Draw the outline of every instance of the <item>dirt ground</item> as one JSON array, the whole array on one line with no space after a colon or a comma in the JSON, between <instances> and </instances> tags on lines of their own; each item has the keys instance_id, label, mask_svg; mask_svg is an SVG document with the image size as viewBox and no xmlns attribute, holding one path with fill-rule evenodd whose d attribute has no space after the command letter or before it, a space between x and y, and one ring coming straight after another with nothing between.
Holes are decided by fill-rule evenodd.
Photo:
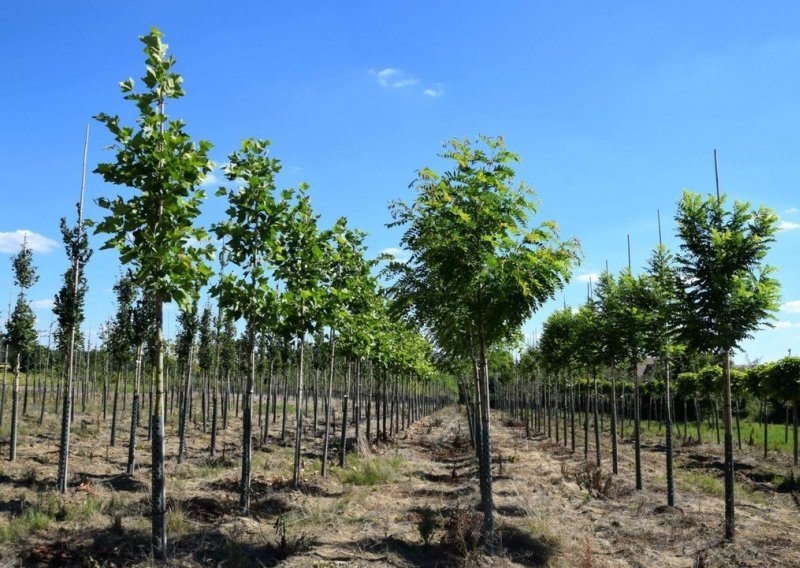
<instances>
[{"instance_id":1,"label":"dirt ground","mask_svg":"<svg viewBox=\"0 0 800 568\"><path fill-rule=\"evenodd\" d=\"M722 544L721 456L716 445L676 447L677 508L665 507L663 448L653 444L643 448L645 491L634 491L632 445L624 442L620 450L620 475L610 479L610 452L604 439L602 470L584 465L582 436L575 453L541 437L526 439L525 428L499 415L494 415L494 488L499 547L493 559L482 556L475 540L481 517L476 507L479 500L477 476L463 413L453 406L419 421L389 445L351 453L344 468L333 466L327 479L319 474L320 433L307 424L302 490L290 489L292 433L254 452L252 516L238 516L239 420L234 418L220 440L223 449L215 460L208 459L208 436L195 426L190 432L188 460L177 465L174 434L168 443L168 482L170 565L179 566L537 566L570 567L617 566L800 566L800 553L793 543L800 527L800 511L794 482L781 477L781 462L766 462L753 453L737 454L737 543ZM17 461L0 463L0 566L149 566L149 444L141 427L138 443L139 468L133 478L124 475L128 425L123 421L115 448L107 448L110 420L75 420L70 489L64 498L54 493L58 446L54 416L39 428L32 417L24 420ZM279 435L280 419L270 432Z\"/></svg>"}]
</instances>

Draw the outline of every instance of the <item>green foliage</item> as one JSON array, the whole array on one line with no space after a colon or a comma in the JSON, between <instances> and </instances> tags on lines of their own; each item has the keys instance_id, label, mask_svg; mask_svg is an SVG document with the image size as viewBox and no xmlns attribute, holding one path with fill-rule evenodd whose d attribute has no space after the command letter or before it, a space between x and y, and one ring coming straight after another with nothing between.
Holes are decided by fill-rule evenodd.
<instances>
[{"instance_id":1,"label":"green foliage","mask_svg":"<svg viewBox=\"0 0 800 568\"><path fill-rule=\"evenodd\" d=\"M102 248L118 248L122 264L133 264L135 282L162 301L174 301L185 310L197 296L198 287L207 281L212 271L204 261L212 257L213 249L204 230L193 225L205 194L199 186L204 178L214 167L207 155L212 145L205 140L195 144L184 130L184 123L180 120L169 120L164 112L165 102L183 97L182 77L172 71L175 61L173 56L169 56L160 31L153 27L149 35L140 37L146 57L146 73L142 80L146 90L136 93L133 79L124 80L120 86L125 99L133 102L139 114L135 127L122 125L119 116L102 113L94 117L104 124L114 138L115 162L99 164L95 171L107 182L137 190L127 200L119 195L112 199L99 198L96 203L110 213L96 226L95 232L110 235Z\"/></svg>"},{"instance_id":2,"label":"green foliage","mask_svg":"<svg viewBox=\"0 0 800 568\"><path fill-rule=\"evenodd\" d=\"M129 270L119 276L113 287L116 298L117 310L109 331L107 346L111 356L118 366L122 367L130 360L134 343L133 330L134 303L138 294L138 290L135 284L133 273Z\"/></svg>"},{"instance_id":3,"label":"green foliage","mask_svg":"<svg viewBox=\"0 0 800 568\"><path fill-rule=\"evenodd\" d=\"M418 510L418 519L416 525L421 538L427 546L431 543L434 533L439 524L438 513L429 507L425 506Z\"/></svg>"},{"instance_id":4,"label":"green foliage","mask_svg":"<svg viewBox=\"0 0 800 568\"><path fill-rule=\"evenodd\" d=\"M556 225L549 220L534 228L529 228L530 218L537 212L532 189L524 183L516 184L512 166L519 158L506 149L501 138L482 137L476 142L452 140L446 144L442 157L454 163L452 169L441 175L428 168L421 169L413 186L418 195L412 205L399 201L392 204L393 226L404 226L406 230L400 243L412 253L409 263L392 263L391 272L398 277L392 293L400 305L411 308L415 318L432 330L440 347L464 351L471 333L491 345L510 336L543 303L567 282L578 256L577 241L559 242Z\"/></svg>"},{"instance_id":5,"label":"green foliage","mask_svg":"<svg viewBox=\"0 0 800 568\"><path fill-rule=\"evenodd\" d=\"M177 322L179 327L176 339L176 355L179 368L185 370L189 364L190 354L193 348L199 325L196 301L186 310L180 310L177 318Z\"/></svg>"},{"instance_id":6,"label":"green foliage","mask_svg":"<svg viewBox=\"0 0 800 568\"><path fill-rule=\"evenodd\" d=\"M753 210L748 203L736 201L731 209L725 209L726 199L709 196L705 199L696 194L685 192L679 204L676 219L681 251L677 258L679 280L682 284L679 305L682 337L689 345L699 351L722 353L737 347L742 340L747 338L768 319L777 307L779 295L779 282L773 277L774 269L763 263L777 230L777 217L773 211L763 207Z\"/></svg>"},{"instance_id":7,"label":"green foliage","mask_svg":"<svg viewBox=\"0 0 800 568\"><path fill-rule=\"evenodd\" d=\"M67 257L70 261L70 265L63 277L63 285L55 297L53 310L58 323L58 330L56 334L56 344L59 351L66 354L70 331L74 328L79 328L84 319L84 306L88 285L85 275L85 267L92 255L92 251L88 243L88 236L80 222L71 228L67 224L66 218L61 217L60 227ZM75 271L76 263L78 270L78 286L75 290Z\"/></svg>"},{"instance_id":8,"label":"green foliage","mask_svg":"<svg viewBox=\"0 0 800 568\"><path fill-rule=\"evenodd\" d=\"M229 220L215 224L212 228L217 237L225 242L226 260L231 262L239 268L239 273L222 274L220 281L212 287L212 293L217 296L221 307L234 319L245 318L252 329L272 329L277 323L277 294L271 281L272 271L283 252L278 242L279 233L287 221L288 200L294 193L290 190L284 191L280 196L276 196L275 175L281 170L280 161L268 156L269 140L246 139L242 142L240 150L231 154L225 169L225 177L231 181L241 180L246 184L241 188L219 188L217 195L226 196L229 205L226 211Z\"/></svg>"},{"instance_id":9,"label":"green foliage","mask_svg":"<svg viewBox=\"0 0 800 568\"><path fill-rule=\"evenodd\" d=\"M213 350L212 346L213 342L212 319L212 314L210 306L206 306L203 310L199 323L198 354L198 362L200 370L208 375L211 371L213 362Z\"/></svg>"},{"instance_id":10,"label":"green foliage","mask_svg":"<svg viewBox=\"0 0 800 568\"><path fill-rule=\"evenodd\" d=\"M24 364L33 352L36 346L37 338L37 333L35 328L36 320L35 316L29 304L21 291L18 296L13 310L6 324L6 339L9 343L12 356L12 362L18 354L20 361Z\"/></svg>"},{"instance_id":11,"label":"green foliage","mask_svg":"<svg viewBox=\"0 0 800 568\"><path fill-rule=\"evenodd\" d=\"M538 347L543 367L550 372L566 371L574 364L577 356L576 345L577 326L575 324L575 315L569 307L560 310L556 310L545 320Z\"/></svg>"},{"instance_id":12,"label":"green foliage","mask_svg":"<svg viewBox=\"0 0 800 568\"><path fill-rule=\"evenodd\" d=\"M19 252L11 258L15 284L20 290L13 310L7 320L5 339L9 344L13 361L18 357L21 363L26 361L36 348L37 336L35 327L36 321L35 316L25 296L25 291L38 281L38 274L33 262L32 250L27 246L27 238L25 238Z\"/></svg>"},{"instance_id":13,"label":"green foliage","mask_svg":"<svg viewBox=\"0 0 800 568\"><path fill-rule=\"evenodd\" d=\"M33 263L33 254L32 249L27 245L27 236L25 236L20 251L15 255L12 256L12 265L15 286L19 287L23 293L37 282L39 278L37 271Z\"/></svg>"},{"instance_id":14,"label":"green foliage","mask_svg":"<svg viewBox=\"0 0 800 568\"><path fill-rule=\"evenodd\" d=\"M779 400L793 402L800 401L800 357L794 356L787 356L767 366L763 372L768 394Z\"/></svg>"}]
</instances>

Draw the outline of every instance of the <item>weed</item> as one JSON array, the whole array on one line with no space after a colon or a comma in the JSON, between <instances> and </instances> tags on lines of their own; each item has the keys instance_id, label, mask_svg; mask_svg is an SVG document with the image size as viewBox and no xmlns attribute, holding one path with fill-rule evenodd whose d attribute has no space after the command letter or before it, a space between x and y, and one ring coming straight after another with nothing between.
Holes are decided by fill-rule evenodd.
<instances>
[{"instance_id":1,"label":"weed","mask_svg":"<svg viewBox=\"0 0 800 568\"><path fill-rule=\"evenodd\" d=\"M185 510L180 505L176 505L167 510L166 521L168 534L179 535L187 534L189 527L189 521Z\"/></svg>"},{"instance_id":2,"label":"weed","mask_svg":"<svg viewBox=\"0 0 800 568\"><path fill-rule=\"evenodd\" d=\"M420 509L418 513L418 519L416 525L420 535L423 541L426 545L430 544L435 531L439 524L438 519L438 514L428 506L425 506Z\"/></svg>"},{"instance_id":3,"label":"weed","mask_svg":"<svg viewBox=\"0 0 800 568\"><path fill-rule=\"evenodd\" d=\"M442 539L442 543L452 550L457 557L464 559L469 558L480 549L483 523L483 515L477 512L466 510L456 510L450 515L445 524L444 529L445 533Z\"/></svg>"},{"instance_id":4,"label":"weed","mask_svg":"<svg viewBox=\"0 0 800 568\"><path fill-rule=\"evenodd\" d=\"M592 462L586 462L580 467L570 470L566 466L562 461L562 475L567 479L573 479L579 487L586 490L590 496L601 498L611 498L614 494L614 487L611 473L604 475L601 468Z\"/></svg>"},{"instance_id":5,"label":"weed","mask_svg":"<svg viewBox=\"0 0 800 568\"><path fill-rule=\"evenodd\" d=\"M387 458L375 457L364 460L348 460L356 462L354 466L342 470L340 474L340 478L342 482L360 486L371 486L378 485L395 481L398 477L403 465L403 457L396 455Z\"/></svg>"}]
</instances>

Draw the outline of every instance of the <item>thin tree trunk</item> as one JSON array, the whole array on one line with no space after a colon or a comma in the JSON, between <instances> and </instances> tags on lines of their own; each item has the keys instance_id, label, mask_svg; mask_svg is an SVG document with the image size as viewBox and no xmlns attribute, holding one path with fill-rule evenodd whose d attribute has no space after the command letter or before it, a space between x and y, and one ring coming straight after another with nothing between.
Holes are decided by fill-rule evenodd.
<instances>
[{"instance_id":1,"label":"thin tree trunk","mask_svg":"<svg viewBox=\"0 0 800 568\"><path fill-rule=\"evenodd\" d=\"M295 411L296 424L294 454L293 481L293 486L296 490L299 486L300 480L301 458L301 448L303 419L302 406L301 402L303 395L304 349L304 339L301 334L299 345L298 381L297 388L297 401Z\"/></svg>"},{"instance_id":2,"label":"thin tree trunk","mask_svg":"<svg viewBox=\"0 0 800 568\"><path fill-rule=\"evenodd\" d=\"M128 450L127 475L133 475L135 471L136 432L137 431L140 401L140 381L142 366L142 358L144 345L140 344L137 348L137 352L131 415L130 433Z\"/></svg>"},{"instance_id":3,"label":"thin tree trunk","mask_svg":"<svg viewBox=\"0 0 800 568\"><path fill-rule=\"evenodd\" d=\"M724 535L726 540L733 540L735 532L734 506L734 469L732 423L730 364L729 352L725 351L722 362L723 380L723 392L724 406L723 411L724 433L724 454L725 458L724 471L725 501L725 526Z\"/></svg>"},{"instance_id":4,"label":"thin tree trunk","mask_svg":"<svg viewBox=\"0 0 800 568\"><path fill-rule=\"evenodd\" d=\"M243 425L242 438L242 456L241 473L240 504L241 514L245 516L249 515L251 484L252 435L252 403L256 370L255 361L255 345L256 333L254 324L251 322L248 327L248 371L242 401L242 421Z\"/></svg>"},{"instance_id":5,"label":"thin tree trunk","mask_svg":"<svg viewBox=\"0 0 800 568\"><path fill-rule=\"evenodd\" d=\"M335 345L336 337L335 332L332 328L330 331L330 344L329 367L325 408L325 424L323 446L323 456L322 460L321 473L324 478L327 474L327 466L329 449L330 427L331 416L330 415L332 395L334 371L335 351Z\"/></svg>"},{"instance_id":6,"label":"thin tree trunk","mask_svg":"<svg viewBox=\"0 0 800 568\"><path fill-rule=\"evenodd\" d=\"M152 523L151 540L154 559L158 561L166 560L167 554L167 540L165 516L166 512L166 490L164 466L165 462L164 416L165 404L165 387L163 341L163 301L161 294L156 294L155 348L157 356L155 382L155 396L151 418L152 432L151 455L151 509Z\"/></svg>"},{"instance_id":7,"label":"thin tree trunk","mask_svg":"<svg viewBox=\"0 0 800 568\"><path fill-rule=\"evenodd\" d=\"M13 378L12 397L12 405L11 426L9 448L9 461L15 461L16 459L17 439L18 431L18 406L19 384L20 362L20 354L17 352Z\"/></svg>"}]
</instances>

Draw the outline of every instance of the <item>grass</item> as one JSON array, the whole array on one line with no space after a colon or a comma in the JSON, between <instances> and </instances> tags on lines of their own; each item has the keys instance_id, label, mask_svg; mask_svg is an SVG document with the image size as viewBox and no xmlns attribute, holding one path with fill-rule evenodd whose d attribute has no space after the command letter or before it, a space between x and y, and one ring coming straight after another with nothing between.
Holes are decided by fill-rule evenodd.
<instances>
[{"instance_id":1,"label":"grass","mask_svg":"<svg viewBox=\"0 0 800 568\"><path fill-rule=\"evenodd\" d=\"M170 534L179 536L188 533L189 529L189 520L185 510L180 505L176 505L168 509L166 516L167 533Z\"/></svg>"},{"instance_id":2,"label":"grass","mask_svg":"<svg viewBox=\"0 0 800 568\"><path fill-rule=\"evenodd\" d=\"M365 459L361 459L351 453L346 459L345 467L339 473L339 477L342 482L360 486L373 486L393 482L398 480L403 469L404 461L402 457L398 455L387 457L373 457Z\"/></svg>"},{"instance_id":3,"label":"grass","mask_svg":"<svg viewBox=\"0 0 800 568\"><path fill-rule=\"evenodd\" d=\"M789 426L788 438L786 438L784 424L770 423L768 427L767 449L771 451L777 451L791 454L793 450L792 425ZM763 428L760 422L748 420L741 420L740 425L742 448L748 447L757 448L763 450ZM665 434L663 424L659 435L657 422L653 421L648 425L648 421L642 421L642 438L651 441L662 440ZM716 443L716 428L710 425L704 420L701 424L701 436L704 443ZM673 425L673 431L676 441L683 438L683 420L679 418ZM691 419L688 424L688 436L694 440L697 436L696 423ZM738 448L738 441L735 420L733 426L734 445ZM633 425L626 422L626 436L633 435ZM720 440L724 439L724 429L720 419ZM752 446L750 443L752 431Z\"/></svg>"},{"instance_id":4,"label":"grass","mask_svg":"<svg viewBox=\"0 0 800 568\"><path fill-rule=\"evenodd\" d=\"M679 487L683 489L697 492L716 497L724 497L724 484L723 479L705 473L694 471L682 471L678 476ZM759 504L768 504L768 497L762 492L740 483L735 483L734 491L737 499Z\"/></svg>"}]
</instances>

